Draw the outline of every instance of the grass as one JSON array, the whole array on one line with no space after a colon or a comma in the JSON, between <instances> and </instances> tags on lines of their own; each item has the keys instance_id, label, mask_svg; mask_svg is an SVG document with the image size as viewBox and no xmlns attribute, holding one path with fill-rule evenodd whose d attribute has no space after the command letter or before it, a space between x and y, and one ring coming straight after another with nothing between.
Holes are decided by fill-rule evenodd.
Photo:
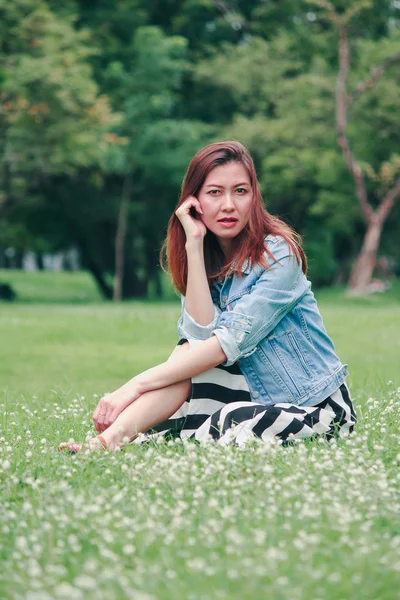
<instances>
[{"instance_id":1,"label":"grass","mask_svg":"<svg viewBox=\"0 0 400 600\"><path fill-rule=\"evenodd\" d=\"M400 349L399 285L387 294L360 299L345 299L341 290L321 290L318 295L321 312L343 362L349 363L350 385L358 417L357 429L350 438L329 443L310 439L287 448L256 443L244 449L188 443L163 442L146 447L131 445L124 452L69 456L55 450L60 440L72 437L79 441L92 433L91 416L99 395L114 389L137 372L166 359L176 341L176 325L180 301L157 303L131 302L115 305L101 302L90 279L84 274L30 274L27 280L14 271L12 282L20 297L19 303L0 303L0 492L0 598L18 600L86 599L179 600L239 599L308 600L394 600L400 585L399 421L400 413L400 382L398 369Z\"/></svg>"},{"instance_id":2,"label":"grass","mask_svg":"<svg viewBox=\"0 0 400 600\"><path fill-rule=\"evenodd\" d=\"M28 272L20 270L0 270L0 282L9 283L13 288L17 295L18 301L25 303L38 302L47 304L52 303L71 303L75 304L101 301L101 297L93 278L86 272L69 272L65 271L61 272L42 271Z\"/></svg>"},{"instance_id":3,"label":"grass","mask_svg":"<svg viewBox=\"0 0 400 600\"><path fill-rule=\"evenodd\" d=\"M57 394L100 394L114 389L131 376L167 358L176 341L176 323L180 310L179 300L160 302L129 301L117 305L101 301L90 277L84 273L27 273L27 282L19 271L4 272L0 273L0 280L8 280L15 288L20 299L17 303L0 303L0 336L8 343L0 345L0 389L13 396L20 393L40 395L52 390ZM398 369L400 350L400 281L385 295L375 295L360 299L344 297L343 289L322 290L316 294L326 326L333 339L341 360L349 365L351 386L364 396L377 393L390 379L400 386L400 375Z\"/></svg>"}]
</instances>

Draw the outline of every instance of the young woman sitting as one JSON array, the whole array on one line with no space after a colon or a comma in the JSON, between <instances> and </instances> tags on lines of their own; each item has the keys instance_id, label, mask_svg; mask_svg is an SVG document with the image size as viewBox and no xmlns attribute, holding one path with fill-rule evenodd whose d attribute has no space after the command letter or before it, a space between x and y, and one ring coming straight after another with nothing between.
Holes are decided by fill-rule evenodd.
<instances>
[{"instance_id":1,"label":"young woman sitting","mask_svg":"<svg viewBox=\"0 0 400 600\"><path fill-rule=\"evenodd\" d=\"M179 342L167 361L136 375L114 392L100 399L92 419L99 434L89 444L90 448L118 449L126 440L139 442L168 432L202 441L211 437L220 443L242 444L253 438L283 442L321 434L347 436L354 428L356 417L346 382L347 368L340 361L325 328L307 277L307 261L298 235L284 222L268 213L264 207L253 162L247 150L237 141L211 144L200 150L191 161L184 180L178 205L171 218L161 255L182 298L182 313L178 323ZM78 452L83 445L63 443L61 447Z\"/></svg>"}]
</instances>

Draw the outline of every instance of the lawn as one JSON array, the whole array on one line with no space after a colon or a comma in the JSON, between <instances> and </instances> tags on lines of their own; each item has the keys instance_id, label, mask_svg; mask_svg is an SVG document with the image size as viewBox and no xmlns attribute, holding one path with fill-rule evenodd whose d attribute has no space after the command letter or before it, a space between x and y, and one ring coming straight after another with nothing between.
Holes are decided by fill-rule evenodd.
<instances>
[{"instance_id":1,"label":"lawn","mask_svg":"<svg viewBox=\"0 0 400 600\"><path fill-rule=\"evenodd\" d=\"M102 302L86 274L24 274L6 273L19 295L18 303L0 303L0 382L2 411L0 421L0 562L0 598L28 600L73 599L192 600L229 599L314 600L394 600L400 585L399 417L400 413L400 287L395 285L387 295L348 300L341 290L324 290L317 294L324 321L343 362L349 363L349 381L359 421L351 438L331 442L311 440L288 447L255 443L244 449L188 443L158 443L147 447L131 446L118 453L66 455L56 450L61 439L84 439L91 431L91 415L99 395L112 390L142 369L165 360L175 344L179 302L129 302L117 305Z\"/></svg>"}]
</instances>

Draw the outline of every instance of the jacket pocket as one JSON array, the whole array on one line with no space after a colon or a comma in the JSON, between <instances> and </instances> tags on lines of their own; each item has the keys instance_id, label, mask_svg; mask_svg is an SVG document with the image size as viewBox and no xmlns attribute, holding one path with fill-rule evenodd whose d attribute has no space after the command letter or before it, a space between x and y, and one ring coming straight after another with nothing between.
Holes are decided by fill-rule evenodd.
<instances>
[{"instance_id":1,"label":"jacket pocket","mask_svg":"<svg viewBox=\"0 0 400 600\"><path fill-rule=\"evenodd\" d=\"M299 397L303 395L304 389L301 385L298 371L297 360L295 364L287 343L282 343L283 340L276 337L271 337L269 340L273 353L276 357L277 369L279 369L282 378L290 389L294 390L294 396Z\"/></svg>"},{"instance_id":2,"label":"jacket pocket","mask_svg":"<svg viewBox=\"0 0 400 600\"><path fill-rule=\"evenodd\" d=\"M295 336L291 331L286 334L289 343L292 349L294 355L297 357L299 365L301 366L307 377L313 380L315 377L310 366L307 361L297 341Z\"/></svg>"},{"instance_id":3,"label":"jacket pocket","mask_svg":"<svg viewBox=\"0 0 400 600\"><path fill-rule=\"evenodd\" d=\"M289 328L264 338L259 345L259 355L267 370L286 397L288 402L298 402L300 398L303 398L310 386L310 381L314 381L316 376L313 368L307 360L304 352L302 352L302 344L296 338L296 333Z\"/></svg>"},{"instance_id":4,"label":"jacket pocket","mask_svg":"<svg viewBox=\"0 0 400 600\"><path fill-rule=\"evenodd\" d=\"M283 371L279 360L271 349L263 347L265 345L261 344L257 347L257 355L258 361L261 361L261 368L257 368L257 364L255 364L255 369L260 380L264 386L267 393L274 399L273 403L280 402L295 403L298 396L298 391L293 389L293 381L287 377ZM283 399L281 397L283 392Z\"/></svg>"}]
</instances>

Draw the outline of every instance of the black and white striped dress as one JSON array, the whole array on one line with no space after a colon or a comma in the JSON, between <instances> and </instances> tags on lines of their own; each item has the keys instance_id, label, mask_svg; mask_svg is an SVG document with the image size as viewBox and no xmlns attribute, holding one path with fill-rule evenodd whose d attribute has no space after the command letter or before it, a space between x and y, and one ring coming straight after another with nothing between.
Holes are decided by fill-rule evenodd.
<instances>
[{"instance_id":1,"label":"black and white striped dress","mask_svg":"<svg viewBox=\"0 0 400 600\"><path fill-rule=\"evenodd\" d=\"M139 444L163 436L167 436L193 439L202 442L212 439L221 444L229 444L241 446L251 439L260 438L265 441L278 441L284 445L291 441L323 434L328 439L336 435L341 438L346 437L352 432L357 419L347 386L343 383L336 392L323 401L313 406L302 407L287 403L279 403L269 406L252 401L247 383L238 365L226 367L220 365L192 378L191 394L184 403L170 418L137 437L134 442ZM179 344L183 343L187 340L180 340Z\"/></svg>"}]
</instances>

